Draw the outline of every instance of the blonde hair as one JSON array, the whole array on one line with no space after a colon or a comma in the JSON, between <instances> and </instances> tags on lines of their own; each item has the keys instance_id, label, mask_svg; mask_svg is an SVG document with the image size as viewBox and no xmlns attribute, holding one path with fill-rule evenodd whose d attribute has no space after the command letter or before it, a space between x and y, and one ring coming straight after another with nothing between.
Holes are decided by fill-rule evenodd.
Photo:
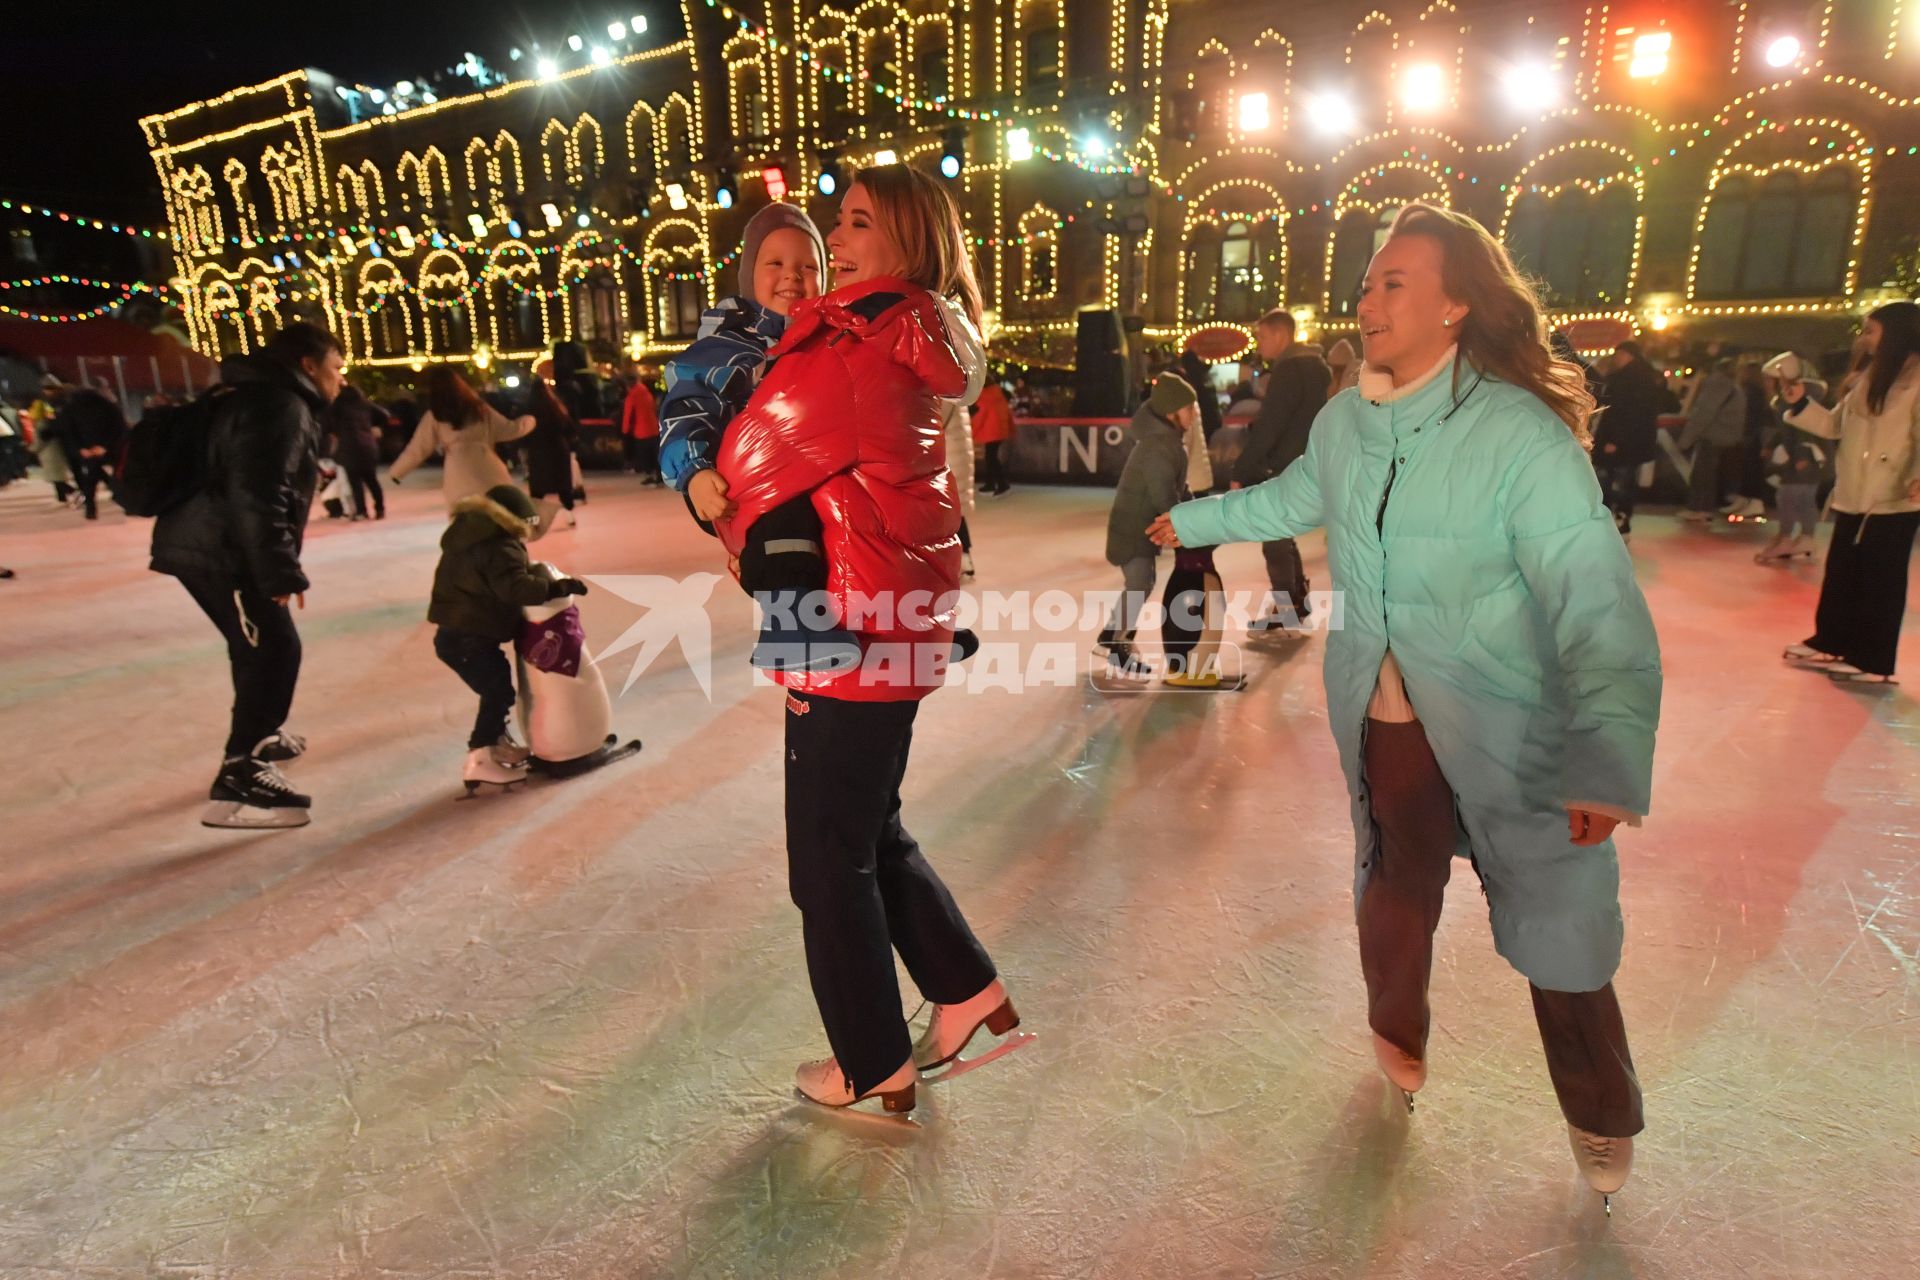
<instances>
[{"instance_id":1,"label":"blonde hair","mask_svg":"<svg viewBox=\"0 0 1920 1280\"><path fill-rule=\"evenodd\" d=\"M899 249L906 265L904 275L909 281L957 303L976 327L982 323L983 301L958 208L946 188L930 175L901 164L862 168L853 181L864 188L872 202L878 228Z\"/></svg>"},{"instance_id":2,"label":"blonde hair","mask_svg":"<svg viewBox=\"0 0 1920 1280\"><path fill-rule=\"evenodd\" d=\"M1554 356L1548 344L1545 319L1534 287L1518 270L1504 246L1473 218L1421 202L1405 206L1394 220L1388 236L1415 235L1431 238L1441 248L1443 288L1448 297L1468 307L1458 340L1461 356L1479 370L1531 392L1567 424L1584 447L1591 448L1589 420L1596 406L1581 366Z\"/></svg>"}]
</instances>

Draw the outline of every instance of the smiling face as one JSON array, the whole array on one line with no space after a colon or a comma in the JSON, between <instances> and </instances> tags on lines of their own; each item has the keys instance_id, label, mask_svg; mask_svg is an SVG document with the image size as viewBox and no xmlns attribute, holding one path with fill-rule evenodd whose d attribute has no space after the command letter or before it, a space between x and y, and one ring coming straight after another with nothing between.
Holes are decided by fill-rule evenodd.
<instances>
[{"instance_id":1,"label":"smiling face","mask_svg":"<svg viewBox=\"0 0 1920 1280\"><path fill-rule=\"evenodd\" d=\"M855 182L838 208L835 222L827 241L837 288L879 278L904 276L907 266L904 253L881 228L870 195L862 184Z\"/></svg>"},{"instance_id":2,"label":"smiling face","mask_svg":"<svg viewBox=\"0 0 1920 1280\"><path fill-rule=\"evenodd\" d=\"M816 297L820 293L824 266L820 261L813 237L796 228L784 227L769 232L762 241L754 267L754 296L764 306L780 315L790 315L795 304L802 299Z\"/></svg>"},{"instance_id":3,"label":"smiling face","mask_svg":"<svg viewBox=\"0 0 1920 1280\"><path fill-rule=\"evenodd\" d=\"M1392 372L1395 385L1403 385L1429 370L1457 339L1467 308L1446 295L1443 279L1443 251L1437 240L1425 235L1405 234L1391 237L1371 261L1356 311L1367 365Z\"/></svg>"}]
</instances>

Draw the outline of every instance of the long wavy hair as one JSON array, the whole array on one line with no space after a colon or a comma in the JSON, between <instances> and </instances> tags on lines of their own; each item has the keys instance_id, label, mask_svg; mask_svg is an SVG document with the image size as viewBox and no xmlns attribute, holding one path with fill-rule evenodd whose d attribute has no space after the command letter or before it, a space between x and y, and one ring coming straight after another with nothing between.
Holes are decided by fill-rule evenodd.
<instances>
[{"instance_id":1,"label":"long wavy hair","mask_svg":"<svg viewBox=\"0 0 1920 1280\"><path fill-rule=\"evenodd\" d=\"M1881 337L1865 373L1867 406L1874 415L1883 412L1888 394L1911 358L1920 354L1920 305L1904 300L1886 304L1872 311L1867 318L1881 326Z\"/></svg>"},{"instance_id":2,"label":"long wavy hair","mask_svg":"<svg viewBox=\"0 0 1920 1280\"><path fill-rule=\"evenodd\" d=\"M485 415L487 405L455 368L444 364L435 366L428 376L428 408L435 418L452 428L462 428L478 421Z\"/></svg>"},{"instance_id":3,"label":"long wavy hair","mask_svg":"<svg viewBox=\"0 0 1920 1280\"><path fill-rule=\"evenodd\" d=\"M1482 372L1531 392L1565 422L1585 448L1592 448L1589 421L1596 405L1579 364L1556 357L1550 347L1544 314L1533 286L1518 270L1503 245L1472 217L1422 203L1404 206L1390 228L1390 236L1417 235L1431 239L1441 247L1443 289L1449 298L1469 308L1457 338L1463 359Z\"/></svg>"},{"instance_id":4,"label":"long wavy hair","mask_svg":"<svg viewBox=\"0 0 1920 1280\"><path fill-rule=\"evenodd\" d=\"M909 281L957 303L976 327L981 325L984 305L959 210L946 188L930 175L902 164L863 168L854 177L871 199L879 228L901 251Z\"/></svg>"}]
</instances>

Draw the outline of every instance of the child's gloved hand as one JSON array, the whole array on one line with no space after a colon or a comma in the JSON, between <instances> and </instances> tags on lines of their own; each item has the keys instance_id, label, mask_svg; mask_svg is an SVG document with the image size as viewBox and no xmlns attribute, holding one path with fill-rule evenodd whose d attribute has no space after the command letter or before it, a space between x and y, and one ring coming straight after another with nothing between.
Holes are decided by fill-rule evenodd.
<instances>
[{"instance_id":1,"label":"child's gloved hand","mask_svg":"<svg viewBox=\"0 0 1920 1280\"><path fill-rule=\"evenodd\" d=\"M548 600L552 600L570 596L580 596L589 593L587 584L577 578L562 578L554 581L549 588Z\"/></svg>"},{"instance_id":2,"label":"child's gloved hand","mask_svg":"<svg viewBox=\"0 0 1920 1280\"><path fill-rule=\"evenodd\" d=\"M708 467L696 472L687 485L687 495L698 517L710 523L731 516L737 509L737 504L727 497L727 483L714 468Z\"/></svg>"}]
</instances>

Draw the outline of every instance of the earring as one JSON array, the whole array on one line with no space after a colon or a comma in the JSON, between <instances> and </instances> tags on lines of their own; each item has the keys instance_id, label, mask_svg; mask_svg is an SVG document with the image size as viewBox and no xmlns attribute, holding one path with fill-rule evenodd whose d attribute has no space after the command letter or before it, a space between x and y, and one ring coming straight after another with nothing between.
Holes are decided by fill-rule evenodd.
<instances>
[{"instance_id":1,"label":"earring","mask_svg":"<svg viewBox=\"0 0 1920 1280\"><path fill-rule=\"evenodd\" d=\"M1451 327L1453 323L1452 318L1443 319L1443 326L1447 327Z\"/></svg>"}]
</instances>

